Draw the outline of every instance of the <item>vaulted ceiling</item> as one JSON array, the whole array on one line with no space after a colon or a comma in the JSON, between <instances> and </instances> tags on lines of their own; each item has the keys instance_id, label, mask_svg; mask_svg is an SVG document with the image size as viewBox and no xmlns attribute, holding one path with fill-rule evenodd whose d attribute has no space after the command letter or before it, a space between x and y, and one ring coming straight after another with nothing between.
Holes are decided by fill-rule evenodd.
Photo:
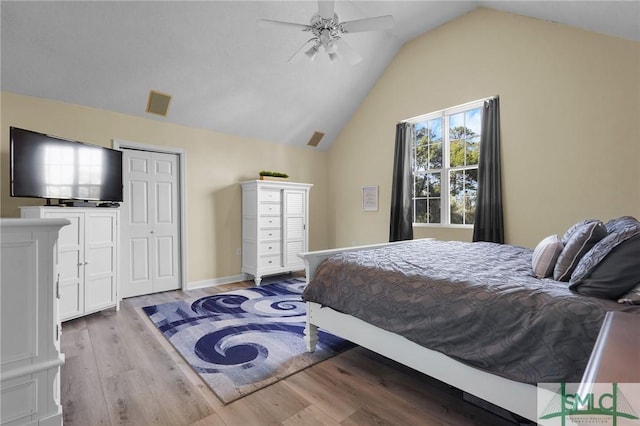
<instances>
[{"instance_id":1,"label":"vaulted ceiling","mask_svg":"<svg viewBox=\"0 0 640 426\"><path fill-rule=\"evenodd\" d=\"M312 62L302 53L287 61L309 38L309 33L289 28L262 28L256 24L260 18L307 24L318 8L317 1L5 1L1 1L1 89L6 91L50 99L279 143L305 146L315 130L326 133L317 149L327 149L404 43L478 7L488 7L569 25L609 35L640 41L640 1L336 1L335 10L341 21L391 14L394 18L394 28L382 31L346 34L345 39L364 60L353 66L345 60L332 63L321 53ZM167 117L162 117L145 112L150 89L172 95Z\"/></svg>"}]
</instances>

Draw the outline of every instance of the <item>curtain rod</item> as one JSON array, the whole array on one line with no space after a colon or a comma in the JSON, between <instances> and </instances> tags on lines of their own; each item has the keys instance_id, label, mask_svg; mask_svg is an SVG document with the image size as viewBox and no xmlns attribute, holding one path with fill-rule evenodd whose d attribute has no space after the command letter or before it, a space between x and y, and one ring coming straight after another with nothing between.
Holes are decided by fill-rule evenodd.
<instances>
[{"instance_id":1,"label":"curtain rod","mask_svg":"<svg viewBox=\"0 0 640 426\"><path fill-rule=\"evenodd\" d=\"M478 102L490 100L499 98L499 95L494 95L488 97L482 98L472 101L467 102L463 104L457 105L452 107L446 108L429 113L423 114L413 117L399 121L398 123L409 123L419 121L422 117L442 111L447 110L461 108Z\"/></svg>"}]
</instances>

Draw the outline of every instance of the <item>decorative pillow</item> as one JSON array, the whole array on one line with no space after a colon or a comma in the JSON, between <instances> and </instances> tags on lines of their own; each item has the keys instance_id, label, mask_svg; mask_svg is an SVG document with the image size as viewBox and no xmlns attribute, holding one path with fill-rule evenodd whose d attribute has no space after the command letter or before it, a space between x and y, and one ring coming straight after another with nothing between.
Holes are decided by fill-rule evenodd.
<instances>
[{"instance_id":1,"label":"decorative pillow","mask_svg":"<svg viewBox=\"0 0 640 426\"><path fill-rule=\"evenodd\" d=\"M618 232L630 224L639 224L638 220L631 216L622 216L617 218L609 220L605 225L608 233L613 233Z\"/></svg>"},{"instance_id":2,"label":"decorative pillow","mask_svg":"<svg viewBox=\"0 0 640 426\"><path fill-rule=\"evenodd\" d=\"M621 297L618 301L618 303L636 304L640 304L640 284L638 284Z\"/></svg>"},{"instance_id":3,"label":"decorative pillow","mask_svg":"<svg viewBox=\"0 0 640 426\"><path fill-rule=\"evenodd\" d=\"M636 227L631 226L616 234L610 234L594 246L592 250L583 257L571 278L570 289L582 294L616 300L620 298L632 289L640 284L640 226ZM610 249L596 264L592 269L581 268L583 262L593 251L598 257L609 248ZM590 264L591 262L588 258L584 265ZM605 244L597 250L601 242ZM614 241L619 242L611 248Z\"/></svg>"},{"instance_id":4,"label":"decorative pillow","mask_svg":"<svg viewBox=\"0 0 640 426\"><path fill-rule=\"evenodd\" d=\"M604 225L601 221L590 221L576 227L565 242L563 237L564 247L557 260L553 274L554 279L560 281L569 281L572 273L578 264L579 260L599 241L603 239L608 233Z\"/></svg>"},{"instance_id":5,"label":"decorative pillow","mask_svg":"<svg viewBox=\"0 0 640 426\"><path fill-rule=\"evenodd\" d=\"M571 284L577 284L590 275L590 274L607 255L618 245L635 235L640 233L640 223L628 223L625 227L615 232L611 233L595 244L591 250L585 254L579 262L572 274L570 281Z\"/></svg>"},{"instance_id":6,"label":"decorative pillow","mask_svg":"<svg viewBox=\"0 0 640 426\"><path fill-rule=\"evenodd\" d=\"M569 228L568 229L564 234L561 240L563 244L565 244L566 245L569 240L574 233L579 229L588 224L595 222L599 222L599 220L597 219L586 219L576 223Z\"/></svg>"},{"instance_id":7,"label":"decorative pillow","mask_svg":"<svg viewBox=\"0 0 640 426\"><path fill-rule=\"evenodd\" d=\"M532 267L534 275L538 278L545 278L552 275L556 261L563 248L563 244L557 235L550 235L542 240L536 247L534 250L532 258Z\"/></svg>"}]
</instances>

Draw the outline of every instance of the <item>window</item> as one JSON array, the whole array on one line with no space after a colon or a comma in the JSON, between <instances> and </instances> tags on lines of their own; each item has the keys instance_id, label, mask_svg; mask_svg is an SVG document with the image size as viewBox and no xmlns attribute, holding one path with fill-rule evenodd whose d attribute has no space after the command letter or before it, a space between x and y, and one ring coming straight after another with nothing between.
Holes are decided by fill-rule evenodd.
<instances>
[{"instance_id":1,"label":"window","mask_svg":"<svg viewBox=\"0 0 640 426\"><path fill-rule=\"evenodd\" d=\"M46 193L55 198L68 198L77 197L81 199L98 199L100 195L103 173L103 150L80 146L74 147L61 145L46 145L44 152L44 172L46 176ZM74 195L74 188L78 190Z\"/></svg>"},{"instance_id":2,"label":"window","mask_svg":"<svg viewBox=\"0 0 640 426\"><path fill-rule=\"evenodd\" d=\"M412 161L414 185L413 200L413 224L466 225L473 225L474 221L478 184L478 165L483 105L484 99L472 103L424 115L410 120L415 126L415 139L412 151Z\"/></svg>"}]
</instances>

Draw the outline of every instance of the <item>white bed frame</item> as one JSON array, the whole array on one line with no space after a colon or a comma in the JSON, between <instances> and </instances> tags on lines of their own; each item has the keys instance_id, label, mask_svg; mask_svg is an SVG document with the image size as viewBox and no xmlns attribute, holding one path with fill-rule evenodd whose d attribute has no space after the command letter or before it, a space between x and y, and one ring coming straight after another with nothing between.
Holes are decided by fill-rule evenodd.
<instances>
[{"instance_id":1,"label":"white bed frame","mask_svg":"<svg viewBox=\"0 0 640 426\"><path fill-rule=\"evenodd\" d=\"M421 346L397 334L389 332L352 316L344 314L314 302L307 302L307 319L305 331L305 340L309 352L314 352L318 337L318 327L409 367L532 421L537 422L537 405L538 387L507 379L469 366L440 353ZM305 260L307 283L311 280L319 264L327 258L339 253L390 246L397 242L302 253L298 255Z\"/></svg>"}]
</instances>

